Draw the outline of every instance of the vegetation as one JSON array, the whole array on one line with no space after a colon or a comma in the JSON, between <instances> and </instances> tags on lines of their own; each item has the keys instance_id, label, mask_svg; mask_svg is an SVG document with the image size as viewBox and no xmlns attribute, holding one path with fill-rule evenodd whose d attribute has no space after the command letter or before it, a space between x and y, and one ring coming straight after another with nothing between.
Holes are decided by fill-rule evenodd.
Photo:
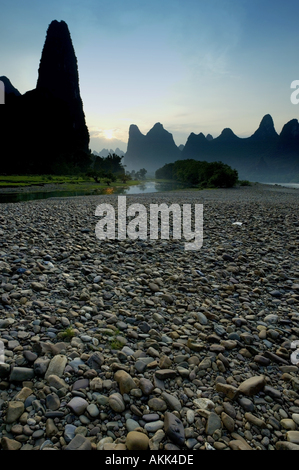
<instances>
[{"instance_id":1,"label":"vegetation","mask_svg":"<svg viewBox=\"0 0 299 470\"><path fill-rule=\"evenodd\" d=\"M75 332L73 328L71 327L69 327L64 330L64 331L59 333L58 335L60 339L62 339L66 341L71 341L71 339L75 336Z\"/></svg>"},{"instance_id":2,"label":"vegetation","mask_svg":"<svg viewBox=\"0 0 299 470\"><path fill-rule=\"evenodd\" d=\"M179 160L174 163L167 164L156 171L156 179L168 179L177 181L191 186L195 186L200 188L204 188L208 187L212 188L221 187L232 187L236 185L238 181L238 174L237 170L233 169L228 165L221 162L214 162L210 163L203 161L198 161L191 159L186 160Z\"/></svg>"},{"instance_id":3,"label":"vegetation","mask_svg":"<svg viewBox=\"0 0 299 470\"><path fill-rule=\"evenodd\" d=\"M142 177L146 175L146 170L135 173L133 180L130 175L125 173L125 170L121 162L122 158L114 154L109 154L107 158L100 157L92 155L92 163L90 167L87 171L76 174L69 173L61 174L47 174L9 175L5 174L0 176L0 188L13 188L33 186L42 187L46 185L59 185L59 190L76 191L94 190L98 190L112 185L117 187L125 185L125 186L138 184L139 180L134 178L136 175Z\"/></svg>"},{"instance_id":4,"label":"vegetation","mask_svg":"<svg viewBox=\"0 0 299 470\"><path fill-rule=\"evenodd\" d=\"M146 178L147 170L143 168L136 172L135 170L130 171L132 172L127 172L127 174L126 174L130 179L135 180L145 180Z\"/></svg>"}]
</instances>

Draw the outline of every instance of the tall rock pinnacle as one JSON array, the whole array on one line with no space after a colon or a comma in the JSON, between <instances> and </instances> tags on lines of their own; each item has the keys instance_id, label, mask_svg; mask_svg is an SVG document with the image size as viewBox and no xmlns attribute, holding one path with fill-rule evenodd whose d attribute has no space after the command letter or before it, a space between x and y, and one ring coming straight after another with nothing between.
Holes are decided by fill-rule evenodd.
<instances>
[{"instance_id":1,"label":"tall rock pinnacle","mask_svg":"<svg viewBox=\"0 0 299 470\"><path fill-rule=\"evenodd\" d=\"M78 135L76 136L82 143L82 149L88 151L89 136L85 121L85 116L83 110L83 106L80 94L77 60L67 24L63 21L59 22L55 20L49 26L42 54L38 74L39 72L36 90L49 90L54 97L67 103L72 121L72 126Z\"/></svg>"}]
</instances>

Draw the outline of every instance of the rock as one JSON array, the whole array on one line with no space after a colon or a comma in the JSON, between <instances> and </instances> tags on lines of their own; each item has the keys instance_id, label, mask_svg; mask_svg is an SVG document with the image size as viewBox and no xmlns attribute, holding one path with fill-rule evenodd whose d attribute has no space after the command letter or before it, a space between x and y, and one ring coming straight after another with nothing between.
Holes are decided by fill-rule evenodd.
<instances>
[{"instance_id":1,"label":"rock","mask_svg":"<svg viewBox=\"0 0 299 470\"><path fill-rule=\"evenodd\" d=\"M4 363L0 363L0 378L4 378L9 376L11 368L9 364Z\"/></svg>"},{"instance_id":2,"label":"rock","mask_svg":"<svg viewBox=\"0 0 299 470\"><path fill-rule=\"evenodd\" d=\"M238 399L239 404L241 405L244 410L250 412L254 411L254 405L251 400L248 399L244 397L242 397Z\"/></svg>"},{"instance_id":3,"label":"rock","mask_svg":"<svg viewBox=\"0 0 299 470\"><path fill-rule=\"evenodd\" d=\"M164 392L163 392L161 396L168 406L169 409L171 410L180 411L182 408L181 402L174 396L168 393Z\"/></svg>"},{"instance_id":4,"label":"rock","mask_svg":"<svg viewBox=\"0 0 299 470\"><path fill-rule=\"evenodd\" d=\"M92 379L90 383L90 389L95 392L99 392L102 391L103 387L103 382L101 378L100 377L96 377Z\"/></svg>"},{"instance_id":5,"label":"rock","mask_svg":"<svg viewBox=\"0 0 299 470\"><path fill-rule=\"evenodd\" d=\"M160 358L159 365L160 369L169 369L171 367L172 363L171 359L164 355Z\"/></svg>"},{"instance_id":6,"label":"rock","mask_svg":"<svg viewBox=\"0 0 299 470\"><path fill-rule=\"evenodd\" d=\"M101 370L101 366L104 364L105 360L104 355L97 351L91 355L87 361L87 365L92 369L97 370L95 371Z\"/></svg>"},{"instance_id":7,"label":"rock","mask_svg":"<svg viewBox=\"0 0 299 470\"><path fill-rule=\"evenodd\" d=\"M153 398L149 400L148 403L149 408L155 411L164 411L167 409L167 405L163 399L157 398Z\"/></svg>"},{"instance_id":8,"label":"rock","mask_svg":"<svg viewBox=\"0 0 299 470\"><path fill-rule=\"evenodd\" d=\"M43 377L41 376L44 376L46 374L50 361L51 360L45 357L38 357L34 363L34 371L35 375Z\"/></svg>"},{"instance_id":9,"label":"rock","mask_svg":"<svg viewBox=\"0 0 299 470\"><path fill-rule=\"evenodd\" d=\"M246 380L240 384L238 388L239 392L247 396L252 396L256 395L261 391L263 390L266 384L265 377L263 376L255 376Z\"/></svg>"},{"instance_id":10,"label":"rock","mask_svg":"<svg viewBox=\"0 0 299 470\"><path fill-rule=\"evenodd\" d=\"M193 401L194 405L199 409L207 410L211 410L215 408L215 405L213 401L209 399L205 398L199 398L194 400Z\"/></svg>"},{"instance_id":11,"label":"rock","mask_svg":"<svg viewBox=\"0 0 299 470\"><path fill-rule=\"evenodd\" d=\"M28 397L32 395L33 392L31 391L33 390L28 387L23 387L14 397L16 401L20 401L25 402Z\"/></svg>"},{"instance_id":12,"label":"rock","mask_svg":"<svg viewBox=\"0 0 299 470\"><path fill-rule=\"evenodd\" d=\"M155 374L158 379L163 381L168 379L172 379L176 377L177 375L176 371L171 369L165 369L161 370L157 370L155 373Z\"/></svg>"},{"instance_id":13,"label":"rock","mask_svg":"<svg viewBox=\"0 0 299 470\"><path fill-rule=\"evenodd\" d=\"M33 369L31 369L23 367L13 367L13 368L10 375L10 381L13 382L22 382L31 380L34 376L34 372Z\"/></svg>"},{"instance_id":14,"label":"rock","mask_svg":"<svg viewBox=\"0 0 299 470\"><path fill-rule=\"evenodd\" d=\"M296 427L296 423L291 419L289 419L285 418L280 421L281 427L287 430L295 431L297 426Z\"/></svg>"},{"instance_id":15,"label":"rock","mask_svg":"<svg viewBox=\"0 0 299 470\"><path fill-rule=\"evenodd\" d=\"M287 441L295 444L299 445L299 431L291 430L292 431L288 431L286 434Z\"/></svg>"},{"instance_id":16,"label":"rock","mask_svg":"<svg viewBox=\"0 0 299 470\"><path fill-rule=\"evenodd\" d=\"M222 412L221 415L221 419L223 424L227 430L231 433L233 432L235 427L235 423L234 419L229 416L229 415L224 412Z\"/></svg>"},{"instance_id":17,"label":"rock","mask_svg":"<svg viewBox=\"0 0 299 470\"><path fill-rule=\"evenodd\" d=\"M199 370L205 370L211 368L212 363L210 358L206 358L201 361L201 362L198 366Z\"/></svg>"},{"instance_id":18,"label":"rock","mask_svg":"<svg viewBox=\"0 0 299 470\"><path fill-rule=\"evenodd\" d=\"M69 388L66 382L61 378L56 375L50 375L48 378L48 383L50 387L54 387L59 390L63 389L64 388L67 390Z\"/></svg>"},{"instance_id":19,"label":"rock","mask_svg":"<svg viewBox=\"0 0 299 470\"><path fill-rule=\"evenodd\" d=\"M60 400L58 396L54 392L46 396L46 407L51 410L54 411L59 409L60 407Z\"/></svg>"},{"instance_id":20,"label":"rock","mask_svg":"<svg viewBox=\"0 0 299 470\"><path fill-rule=\"evenodd\" d=\"M52 437L57 435L59 431L54 422L53 419L48 418L46 422L46 436L51 439Z\"/></svg>"},{"instance_id":21,"label":"rock","mask_svg":"<svg viewBox=\"0 0 299 470\"><path fill-rule=\"evenodd\" d=\"M83 414L85 411L88 405L88 402L84 399L80 397L74 397L67 405L75 415L79 416Z\"/></svg>"},{"instance_id":22,"label":"rock","mask_svg":"<svg viewBox=\"0 0 299 470\"><path fill-rule=\"evenodd\" d=\"M149 446L149 438L143 433L135 431L133 431L128 433L126 440L126 446L128 450L147 450Z\"/></svg>"},{"instance_id":23,"label":"rock","mask_svg":"<svg viewBox=\"0 0 299 470\"><path fill-rule=\"evenodd\" d=\"M75 425L70 424L66 424L65 426L64 433L64 438L66 442L67 443L71 442L71 440L75 437L75 433L77 428Z\"/></svg>"},{"instance_id":24,"label":"rock","mask_svg":"<svg viewBox=\"0 0 299 470\"><path fill-rule=\"evenodd\" d=\"M185 441L184 427L183 424L180 419L176 417L173 413L166 412L165 414L164 421L165 432L168 437L170 438L173 443L178 445L179 446L183 446Z\"/></svg>"},{"instance_id":25,"label":"rock","mask_svg":"<svg viewBox=\"0 0 299 470\"><path fill-rule=\"evenodd\" d=\"M98 408L95 404L91 404L87 406L86 410L91 418L97 418L100 413L100 412Z\"/></svg>"},{"instance_id":26,"label":"rock","mask_svg":"<svg viewBox=\"0 0 299 470\"><path fill-rule=\"evenodd\" d=\"M251 446L245 442L240 440L233 440L229 442L229 447L233 450L242 450L244 451L253 450Z\"/></svg>"},{"instance_id":27,"label":"rock","mask_svg":"<svg viewBox=\"0 0 299 470\"><path fill-rule=\"evenodd\" d=\"M296 444L291 442L285 441L278 441L275 446L276 450L282 450L289 451L294 450L298 451L299 449L299 445Z\"/></svg>"},{"instance_id":28,"label":"rock","mask_svg":"<svg viewBox=\"0 0 299 470\"><path fill-rule=\"evenodd\" d=\"M126 422L126 427L129 432L133 431L140 427L139 423L136 421L132 419L127 419Z\"/></svg>"},{"instance_id":29,"label":"rock","mask_svg":"<svg viewBox=\"0 0 299 470\"><path fill-rule=\"evenodd\" d=\"M246 413L245 414L245 419L248 421L252 424L258 427L262 428L266 428L267 426L267 424L261 419L253 415L252 413L248 412Z\"/></svg>"},{"instance_id":30,"label":"rock","mask_svg":"<svg viewBox=\"0 0 299 470\"><path fill-rule=\"evenodd\" d=\"M220 418L216 413L212 412L211 412L208 417L205 431L207 435L213 435L215 431L222 428L222 426Z\"/></svg>"},{"instance_id":31,"label":"rock","mask_svg":"<svg viewBox=\"0 0 299 470\"><path fill-rule=\"evenodd\" d=\"M120 413L124 411L125 409L125 404L123 400L122 395L118 393L113 393L113 394L109 396L109 404L110 406L115 412Z\"/></svg>"},{"instance_id":32,"label":"rock","mask_svg":"<svg viewBox=\"0 0 299 470\"><path fill-rule=\"evenodd\" d=\"M1 446L3 450L20 450L21 446L22 448L22 443L15 440L11 439L7 437L2 437L1 442Z\"/></svg>"},{"instance_id":33,"label":"rock","mask_svg":"<svg viewBox=\"0 0 299 470\"><path fill-rule=\"evenodd\" d=\"M158 450L160 449L160 444L163 440L165 436L165 434L163 430L161 429L159 429L149 441L149 447L151 451Z\"/></svg>"},{"instance_id":34,"label":"rock","mask_svg":"<svg viewBox=\"0 0 299 470\"><path fill-rule=\"evenodd\" d=\"M144 428L148 433L152 433L157 431L163 428L164 426L164 421L158 420L159 421L150 422L145 424Z\"/></svg>"},{"instance_id":35,"label":"rock","mask_svg":"<svg viewBox=\"0 0 299 470\"><path fill-rule=\"evenodd\" d=\"M6 418L5 420L7 424L11 424L17 421L23 413L25 409L24 404L23 402L19 401L10 401L12 402L8 402L8 406L6 414Z\"/></svg>"},{"instance_id":36,"label":"rock","mask_svg":"<svg viewBox=\"0 0 299 470\"><path fill-rule=\"evenodd\" d=\"M55 375L59 377L62 377L65 367L67 363L67 357L63 355L56 355L51 360L46 373L45 378L47 381L50 375Z\"/></svg>"},{"instance_id":37,"label":"rock","mask_svg":"<svg viewBox=\"0 0 299 470\"><path fill-rule=\"evenodd\" d=\"M218 382L216 385L216 389L218 393L219 392L225 394L229 399L234 400L238 397L239 393L239 389L231 385Z\"/></svg>"},{"instance_id":38,"label":"rock","mask_svg":"<svg viewBox=\"0 0 299 470\"><path fill-rule=\"evenodd\" d=\"M115 373L114 378L119 385L120 391L122 395L125 394L129 393L132 389L136 388L136 384L132 378L128 373L123 370L119 370Z\"/></svg>"},{"instance_id":39,"label":"rock","mask_svg":"<svg viewBox=\"0 0 299 470\"><path fill-rule=\"evenodd\" d=\"M81 450L79 451L86 450L91 450L92 448L91 443L88 439L83 436L79 434L78 433L66 447L65 450Z\"/></svg>"},{"instance_id":40,"label":"rock","mask_svg":"<svg viewBox=\"0 0 299 470\"><path fill-rule=\"evenodd\" d=\"M141 378L139 384L140 389L142 390L143 394L147 396L151 394L154 389L155 388L153 384L150 380L143 378Z\"/></svg>"}]
</instances>

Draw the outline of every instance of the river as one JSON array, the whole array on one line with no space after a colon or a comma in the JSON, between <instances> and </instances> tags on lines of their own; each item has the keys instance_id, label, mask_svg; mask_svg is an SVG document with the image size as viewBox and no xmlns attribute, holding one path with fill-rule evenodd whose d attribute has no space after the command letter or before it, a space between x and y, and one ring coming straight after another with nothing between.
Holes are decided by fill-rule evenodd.
<instances>
[{"instance_id":1,"label":"river","mask_svg":"<svg viewBox=\"0 0 299 470\"><path fill-rule=\"evenodd\" d=\"M183 189L184 185L177 183L159 183L150 181L139 185L134 185L127 188L119 187L110 187L104 188L94 191L64 191L60 190L50 191L37 191L29 192L31 191L13 192L9 192L0 194L0 203L11 203L22 202L41 199L82 196L91 195L106 195L113 194L130 195L144 193L153 193L179 189Z\"/></svg>"}]
</instances>

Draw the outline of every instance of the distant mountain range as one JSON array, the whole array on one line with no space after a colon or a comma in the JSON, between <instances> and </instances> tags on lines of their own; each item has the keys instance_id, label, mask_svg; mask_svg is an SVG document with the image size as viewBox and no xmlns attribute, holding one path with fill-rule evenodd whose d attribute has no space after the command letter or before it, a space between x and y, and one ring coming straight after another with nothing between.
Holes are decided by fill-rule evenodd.
<instances>
[{"instance_id":1,"label":"distant mountain range","mask_svg":"<svg viewBox=\"0 0 299 470\"><path fill-rule=\"evenodd\" d=\"M121 157L124 157L126 153L117 147L115 150L111 149L109 150L105 148L104 148L99 152L95 151L91 152L96 156L104 157L105 158L110 154L115 154Z\"/></svg>"},{"instance_id":2,"label":"distant mountain range","mask_svg":"<svg viewBox=\"0 0 299 470\"><path fill-rule=\"evenodd\" d=\"M144 167L147 171L152 173L165 164L181 159L192 159L210 162L215 161L222 161L237 170L241 179L248 179L252 181L278 182L299 181L299 124L296 118L285 124L279 136L275 130L272 117L268 114L264 116L258 128L253 135L247 138L240 138L234 134L232 130L227 128L215 139L209 134L205 137L203 133L197 134L191 133L185 146L176 147L172 134L165 130L162 124L158 123L144 136L136 125L130 125L128 147L124 160L128 170Z\"/></svg>"}]
</instances>

